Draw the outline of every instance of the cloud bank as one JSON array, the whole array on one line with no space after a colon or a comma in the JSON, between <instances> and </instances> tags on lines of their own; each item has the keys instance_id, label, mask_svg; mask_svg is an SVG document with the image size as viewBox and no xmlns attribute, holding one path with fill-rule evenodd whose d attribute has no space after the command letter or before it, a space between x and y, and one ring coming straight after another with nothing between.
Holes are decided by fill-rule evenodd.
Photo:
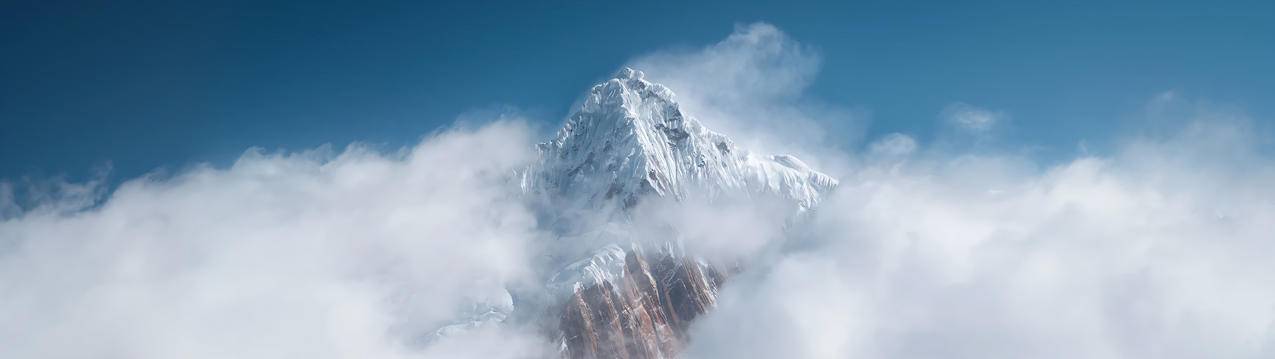
<instances>
[{"instance_id":1,"label":"cloud bank","mask_svg":"<svg viewBox=\"0 0 1275 359\"><path fill-rule=\"evenodd\" d=\"M1275 220L1275 164L1235 141L1237 133L1225 125L1203 123L1175 138L1133 141L1111 156L1083 157L1039 172L1020 168L1019 159L992 156L919 159L914 163L881 162L860 169L817 214L812 227L793 240L802 243L728 286L718 309L697 325L692 355L703 358L753 356L922 358L926 357L1259 358L1275 355L1275 288L1275 266L1268 258L1275 250L1269 231ZM1224 165L1200 154L1211 149L1250 160Z\"/></svg>"},{"instance_id":2,"label":"cloud bank","mask_svg":"<svg viewBox=\"0 0 1275 359\"><path fill-rule=\"evenodd\" d=\"M459 307L490 300L474 296L500 295L502 287L528 275L529 246L537 236L536 223L504 179L530 159L530 136L521 121L494 122L477 130L452 130L429 137L415 147L384 155L356 146L337 154L319 150L293 154L266 154L250 150L229 169L200 168L168 178L150 177L124 182L102 205L71 212L36 208L0 224L0 358L136 358L421 357L420 343L432 330L454 318ZM541 351L539 337L492 329L429 344L424 357L527 357ZM501 337L502 347L460 344Z\"/></svg>"},{"instance_id":3,"label":"cloud bank","mask_svg":"<svg viewBox=\"0 0 1275 359\"><path fill-rule=\"evenodd\" d=\"M814 163L831 164L842 180L840 189L803 223L782 229L787 235L766 237L780 243L747 246L768 250L723 288L718 308L694 324L688 357L921 358L944 357L1011 358L1141 358L1263 358L1275 355L1275 266L1275 243L1270 235L1275 215L1275 163L1261 151L1257 122L1228 108L1186 103L1178 96L1150 95L1144 119L1162 124L1154 131L1128 133L1113 152L1086 155L1050 165L1025 158L1007 144L1000 150L922 143L907 134L890 134L870 141L860 152L808 151ZM793 49L805 48L774 28L764 24L742 27L720 44L664 61L685 69L728 68L736 86L779 89L773 92L739 92L709 100L695 99L687 106L695 112L720 115L717 121L747 121L725 128L752 129L750 133L782 133L787 123L732 113L732 108L747 108L749 113L777 113L803 107L803 86L817 70L817 56ZM976 142L994 139L1007 113L955 101L935 116L941 124ZM662 73L673 83L702 82L721 73L691 71ZM735 231L772 234L775 224L733 220ZM658 72L651 72L653 81L665 81Z\"/></svg>"},{"instance_id":4,"label":"cloud bank","mask_svg":"<svg viewBox=\"0 0 1275 359\"><path fill-rule=\"evenodd\" d=\"M840 189L797 223L777 219L766 203L660 204L643 220L678 228L692 250L747 264L724 285L717 308L693 323L687 358L921 358L944 357L1013 358L1267 358L1275 356L1275 188L1275 162L1263 151L1261 123L1229 109L1183 104L1182 95L1156 96L1147 104L1146 118L1173 118L1172 130L1128 134L1115 150L1044 165L1011 150L967 153L948 145L923 143L913 134L889 134L848 152L828 144L864 124L861 112L809 100L804 90L818 73L819 54L770 25L743 25L723 41L699 50L651 54L630 63L676 91L689 113L760 152L791 150L815 167L839 175ZM542 331L520 325L488 326L438 340L432 331L456 321L458 312L484 311L511 300L502 289L537 279L535 261L547 234L508 179L534 156L531 136L520 120L438 133L401 152L381 153L356 146L339 153L320 150L290 154L247 153L229 169L199 168L167 177L153 176L128 181L99 202L92 187L72 187L25 210L17 205L12 184L0 187L0 358L393 357L551 357L557 354ZM938 121L990 137L1006 112L961 104L935 115Z\"/></svg>"}]
</instances>

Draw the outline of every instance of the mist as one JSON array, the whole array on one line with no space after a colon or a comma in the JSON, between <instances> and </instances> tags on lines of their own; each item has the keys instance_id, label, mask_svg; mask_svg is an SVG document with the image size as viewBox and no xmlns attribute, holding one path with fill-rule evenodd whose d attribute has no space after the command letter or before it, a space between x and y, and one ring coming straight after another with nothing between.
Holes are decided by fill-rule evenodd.
<instances>
[{"instance_id":1,"label":"mist","mask_svg":"<svg viewBox=\"0 0 1275 359\"><path fill-rule=\"evenodd\" d=\"M457 347L469 348L463 356L524 357L540 349L538 341L488 329L430 344L423 352L420 347L434 330L454 319L458 310L503 294L503 287L528 276L529 248L538 235L534 219L505 179L530 159L531 138L524 121L514 119L496 122L471 130L448 130L425 138L418 146L383 154L356 145L338 153L320 150L297 153L247 152L229 168L202 167L170 176L143 177L123 183L99 205L74 209L76 195L58 195L62 202L47 202L0 224L0 335L0 356L12 358L315 357L457 357ZM511 346L505 349L455 344L498 335Z\"/></svg>"},{"instance_id":2,"label":"mist","mask_svg":"<svg viewBox=\"0 0 1275 359\"><path fill-rule=\"evenodd\" d=\"M947 130L937 134L894 133L866 139L872 118L858 108L812 100L805 92L822 63L819 52L766 23L741 25L721 42L698 49L652 53L627 62L676 92L686 112L761 155L789 153L841 180L837 190L809 211L790 217L791 208L766 200L648 201L634 210L631 227L660 229L633 234L640 240L665 240L670 232L690 252L740 269L726 280L715 309L693 322L686 358L929 358L936 357L1021 358L1266 358L1275 356L1275 163L1268 152L1269 128L1235 108L1170 92L1148 94L1145 107L1129 109L1155 130L1119 133L1109 151L1083 149L1060 161L1032 158L1028 147L1002 140L1015 112L955 100L932 118ZM504 118L481 125L443 130L399 151L377 151L357 144L346 149L272 153L251 149L226 169L203 165L173 174L143 176L109 190L99 183L55 184L32 205L18 205L15 183L0 185L0 358L275 358L279 357L532 358L557 356L554 338L535 325L513 320L437 337L436 330L465 320L467 315L516 302L505 289L542 287L547 268L537 267L557 231L539 218L518 187L516 175L535 159L535 135L525 119Z\"/></svg>"},{"instance_id":3,"label":"mist","mask_svg":"<svg viewBox=\"0 0 1275 359\"><path fill-rule=\"evenodd\" d=\"M1275 265L1268 259L1275 250L1271 235L1275 220L1275 166L1267 151L1269 130L1236 108L1171 92L1148 93L1143 107L1130 109L1132 121L1137 132L1114 133L1109 152L1090 151L1081 138L1075 157L1051 160L1030 157L1031 145L1006 140L1013 112L953 100L933 117L940 130L925 144L915 134L891 133L850 148L793 143L799 132L837 133L838 112L802 111L812 106L803 91L819 65L819 54L765 23L741 26L727 39L696 52L657 55L637 62L654 65L652 81L690 85L711 98L692 97L683 103L691 114L714 114L724 128L739 130L760 148L787 148L841 179L840 187L800 223L721 219L731 211L707 210L684 216L692 222L730 223L731 233L765 234L770 243L757 244L757 235L718 235L708 244L721 244L720 237L742 238L735 247L756 251L743 272L727 281L718 307L694 324L688 357L923 358L939 357L1260 358L1275 356Z\"/></svg>"}]
</instances>

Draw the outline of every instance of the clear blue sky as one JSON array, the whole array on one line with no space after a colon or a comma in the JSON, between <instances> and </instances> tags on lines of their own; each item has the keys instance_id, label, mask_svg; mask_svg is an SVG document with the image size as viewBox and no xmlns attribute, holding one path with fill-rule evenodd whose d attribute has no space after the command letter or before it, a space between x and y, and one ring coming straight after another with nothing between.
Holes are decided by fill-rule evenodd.
<instances>
[{"instance_id":1,"label":"clear blue sky","mask_svg":"<svg viewBox=\"0 0 1275 359\"><path fill-rule=\"evenodd\" d=\"M872 112L871 134L900 131L923 135L933 131L936 113L954 100L1012 113L1017 141L1060 147L1113 130L1112 119L1127 115L1156 93L1168 90L1240 107L1258 119L1273 119L1275 102L1275 2L1119 3L1104 1L1070 5L1034 1L909 3L840 1L763 4L644 1L609 4L590 0L446 5L438 2L121 1L117 2L9 1L0 6L0 179L65 175L80 179L105 162L113 163L115 180L133 177L156 168L179 168L193 162L227 163L247 148L298 149L360 141L401 147L475 109L509 106L527 111L545 124L559 122L576 96L631 58L660 49L703 46L724 38L737 23L767 21L823 54L823 69L809 94L825 101L865 108Z\"/></svg>"}]
</instances>

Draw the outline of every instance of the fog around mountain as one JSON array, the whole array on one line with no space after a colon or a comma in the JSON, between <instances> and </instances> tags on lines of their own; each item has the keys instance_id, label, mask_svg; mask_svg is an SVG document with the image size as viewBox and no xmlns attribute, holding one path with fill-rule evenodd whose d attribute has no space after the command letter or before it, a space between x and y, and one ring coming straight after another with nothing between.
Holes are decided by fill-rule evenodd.
<instances>
[{"instance_id":1,"label":"fog around mountain","mask_svg":"<svg viewBox=\"0 0 1275 359\"><path fill-rule=\"evenodd\" d=\"M207 166L137 178L111 189L95 183L0 184L0 352L5 358L275 358L279 357L532 358L562 356L555 289L545 283L565 266L622 237L621 246L672 240L705 263L738 269L716 291L716 306L691 322L682 357L927 358L931 357L1264 358L1275 355L1275 244L1270 237L1275 218L1275 162L1263 149L1270 130L1240 109L1174 92L1150 93L1132 117L1141 123L1110 151L1091 151L1079 142L1074 157L1060 161L1037 160L1029 148L997 140L1014 121L1014 111L955 101L933 118L947 130L937 136L897 133L840 144L872 125L870 113L803 94L820 70L820 52L766 23L742 25L722 41L702 48L651 53L624 63L674 93L681 110L783 174L826 174L837 183L804 209L764 196L673 196L641 201L621 213L589 196L587 209L561 214L522 185L530 168L541 168L544 138L521 114L512 112L426 134L417 145L387 152L364 146L282 153L252 149L227 168ZM669 168L691 168L695 162L675 161Z\"/></svg>"}]
</instances>

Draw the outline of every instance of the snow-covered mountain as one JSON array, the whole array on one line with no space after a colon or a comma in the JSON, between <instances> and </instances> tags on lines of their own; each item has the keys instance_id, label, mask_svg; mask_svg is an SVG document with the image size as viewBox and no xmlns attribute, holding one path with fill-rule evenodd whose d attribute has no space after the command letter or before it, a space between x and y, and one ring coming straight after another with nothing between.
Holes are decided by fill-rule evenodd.
<instances>
[{"instance_id":1,"label":"snow-covered mountain","mask_svg":"<svg viewBox=\"0 0 1275 359\"><path fill-rule=\"evenodd\" d=\"M694 195L710 198L722 196L780 195L805 209L817 205L821 195L837 185L837 181L829 176L811 169L797 158L786 155L760 156L738 147L730 138L706 128L698 120L684 112L670 88L644 80L642 71L625 68L613 78L594 86L580 107L568 120L553 140L539 145L540 163L527 173L522 184L525 190L538 191L573 205L589 207L616 204L624 208L631 207L644 196L653 195L678 199Z\"/></svg>"},{"instance_id":2,"label":"snow-covered mountain","mask_svg":"<svg viewBox=\"0 0 1275 359\"><path fill-rule=\"evenodd\" d=\"M550 222L558 241L547 246L550 270L540 294L526 304L501 300L476 304L482 314L442 328L435 336L504 321L519 310L538 312L530 317L556 317L558 322L541 325L557 333L563 356L575 358L598 357L662 358L675 356L686 343L689 322L715 305L718 289L731 271L709 263L695 253L686 253L678 244L676 228L637 241L628 213L645 200L657 199L665 201L776 198L789 202L795 215L812 208L839 183L832 177L814 170L795 157L784 155L760 156L738 146L727 136L710 130L681 108L672 90L644 79L643 72L625 68L611 79L593 86L578 109L571 115L553 140L538 145L539 160L519 175L521 190L541 204L542 219Z\"/></svg>"}]
</instances>

